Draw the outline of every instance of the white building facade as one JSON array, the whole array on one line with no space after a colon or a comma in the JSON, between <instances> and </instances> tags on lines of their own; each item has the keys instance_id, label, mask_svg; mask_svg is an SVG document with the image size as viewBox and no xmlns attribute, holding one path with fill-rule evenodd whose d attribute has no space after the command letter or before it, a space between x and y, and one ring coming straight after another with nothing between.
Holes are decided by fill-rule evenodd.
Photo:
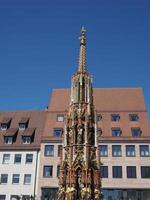
<instances>
[{"instance_id":1,"label":"white building facade","mask_svg":"<svg viewBox=\"0 0 150 200\"><path fill-rule=\"evenodd\" d=\"M1 151L0 154L0 200L11 200L24 199L24 200L28 199L32 199L32 197L36 197L37 182L38 164L39 156L39 152L37 151Z\"/></svg>"},{"instance_id":2,"label":"white building facade","mask_svg":"<svg viewBox=\"0 0 150 200\"><path fill-rule=\"evenodd\" d=\"M38 182L40 150L40 142L45 120L45 111L18 111L16 112L0 112L0 200L38 200Z\"/></svg>"}]
</instances>

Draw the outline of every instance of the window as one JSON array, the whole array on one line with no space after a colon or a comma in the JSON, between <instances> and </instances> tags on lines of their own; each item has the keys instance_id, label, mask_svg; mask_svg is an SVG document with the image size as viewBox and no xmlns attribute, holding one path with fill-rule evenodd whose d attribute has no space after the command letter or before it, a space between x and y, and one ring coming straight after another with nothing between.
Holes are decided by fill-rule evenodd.
<instances>
[{"instance_id":1,"label":"window","mask_svg":"<svg viewBox=\"0 0 150 200\"><path fill-rule=\"evenodd\" d=\"M127 166L127 178L136 178L136 166Z\"/></svg>"},{"instance_id":2,"label":"window","mask_svg":"<svg viewBox=\"0 0 150 200\"><path fill-rule=\"evenodd\" d=\"M133 157L131 156L135 156L135 145L126 145L126 156Z\"/></svg>"},{"instance_id":3,"label":"window","mask_svg":"<svg viewBox=\"0 0 150 200\"><path fill-rule=\"evenodd\" d=\"M101 177L104 178L108 178L108 166L101 166L100 169Z\"/></svg>"},{"instance_id":4,"label":"window","mask_svg":"<svg viewBox=\"0 0 150 200\"><path fill-rule=\"evenodd\" d=\"M150 178L150 166L141 166L141 178Z\"/></svg>"},{"instance_id":5,"label":"window","mask_svg":"<svg viewBox=\"0 0 150 200\"><path fill-rule=\"evenodd\" d=\"M25 174L24 177L24 184L30 184L31 182L31 174Z\"/></svg>"},{"instance_id":6,"label":"window","mask_svg":"<svg viewBox=\"0 0 150 200\"><path fill-rule=\"evenodd\" d=\"M11 195L11 199L9 200L20 200L20 196L16 195Z\"/></svg>"},{"instance_id":7,"label":"window","mask_svg":"<svg viewBox=\"0 0 150 200\"><path fill-rule=\"evenodd\" d=\"M33 154L26 154L26 163L32 163L33 161Z\"/></svg>"},{"instance_id":8,"label":"window","mask_svg":"<svg viewBox=\"0 0 150 200\"><path fill-rule=\"evenodd\" d=\"M57 168L57 177L59 177L60 173L60 165L58 165Z\"/></svg>"},{"instance_id":9,"label":"window","mask_svg":"<svg viewBox=\"0 0 150 200\"><path fill-rule=\"evenodd\" d=\"M19 123L19 130L22 131L26 129L26 124L22 123Z\"/></svg>"},{"instance_id":10,"label":"window","mask_svg":"<svg viewBox=\"0 0 150 200\"><path fill-rule=\"evenodd\" d=\"M144 157L149 156L149 145L140 145L140 156Z\"/></svg>"},{"instance_id":11,"label":"window","mask_svg":"<svg viewBox=\"0 0 150 200\"><path fill-rule=\"evenodd\" d=\"M100 145L100 156L108 156L108 146L106 145Z\"/></svg>"},{"instance_id":12,"label":"window","mask_svg":"<svg viewBox=\"0 0 150 200\"><path fill-rule=\"evenodd\" d=\"M6 184L8 180L8 174L1 174L1 178L0 183L2 184Z\"/></svg>"},{"instance_id":13,"label":"window","mask_svg":"<svg viewBox=\"0 0 150 200\"><path fill-rule=\"evenodd\" d=\"M118 114L112 114L111 117L111 121L114 121L115 122L120 120L120 115Z\"/></svg>"},{"instance_id":14,"label":"window","mask_svg":"<svg viewBox=\"0 0 150 200\"><path fill-rule=\"evenodd\" d=\"M115 157L120 156L121 156L122 152L121 151L121 145L112 145L112 156L117 156Z\"/></svg>"},{"instance_id":15,"label":"window","mask_svg":"<svg viewBox=\"0 0 150 200\"><path fill-rule=\"evenodd\" d=\"M97 114L97 121L101 121L102 119L102 115L101 114Z\"/></svg>"},{"instance_id":16,"label":"window","mask_svg":"<svg viewBox=\"0 0 150 200\"><path fill-rule=\"evenodd\" d=\"M62 133L62 128L54 128L54 136L57 137L61 137Z\"/></svg>"},{"instance_id":17,"label":"window","mask_svg":"<svg viewBox=\"0 0 150 200\"><path fill-rule=\"evenodd\" d=\"M10 154L4 154L3 157L3 164L8 164L10 161Z\"/></svg>"},{"instance_id":18,"label":"window","mask_svg":"<svg viewBox=\"0 0 150 200\"><path fill-rule=\"evenodd\" d=\"M121 129L119 128L112 128L112 135L113 137L117 137L121 136Z\"/></svg>"},{"instance_id":19,"label":"window","mask_svg":"<svg viewBox=\"0 0 150 200\"><path fill-rule=\"evenodd\" d=\"M64 115L62 114L58 114L57 117L57 122L63 122L64 120Z\"/></svg>"},{"instance_id":20,"label":"window","mask_svg":"<svg viewBox=\"0 0 150 200\"><path fill-rule=\"evenodd\" d=\"M4 139L4 143L7 144L12 144L13 142L13 137L11 136L5 136Z\"/></svg>"},{"instance_id":21,"label":"window","mask_svg":"<svg viewBox=\"0 0 150 200\"><path fill-rule=\"evenodd\" d=\"M130 121L138 121L139 120L139 116L136 114L129 114L129 117Z\"/></svg>"},{"instance_id":22,"label":"window","mask_svg":"<svg viewBox=\"0 0 150 200\"><path fill-rule=\"evenodd\" d=\"M141 129L139 128L132 128L131 130L133 138L134 137L140 137L141 135Z\"/></svg>"},{"instance_id":23,"label":"window","mask_svg":"<svg viewBox=\"0 0 150 200\"><path fill-rule=\"evenodd\" d=\"M22 198L22 200L31 200L30 195L23 195Z\"/></svg>"},{"instance_id":24,"label":"window","mask_svg":"<svg viewBox=\"0 0 150 200\"><path fill-rule=\"evenodd\" d=\"M122 167L120 166L115 166L111 167L113 168L113 178L122 178Z\"/></svg>"},{"instance_id":25,"label":"window","mask_svg":"<svg viewBox=\"0 0 150 200\"><path fill-rule=\"evenodd\" d=\"M21 163L21 154L15 154L14 163Z\"/></svg>"},{"instance_id":26,"label":"window","mask_svg":"<svg viewBox=\"0 0 150 200\"><path fill-rule=\"evenodd\" d=\"M20 131L24 131L28 126L29 120L30 119L26 117L22 117L19 122L19 129Z\"/></svg>"},{"instance_id":27,"label":"window","mask_svg":"<svg viewBox=\"0 0 150 200\"><path fill-rule=\"evenodd\" d=\"M31 137L29 136L22 136L22 143L25 144L30 144L31 142Z\"/></svg>"},{"instance_id":28,"label":"window","mask_svg":"<svg viewBox=\"0 0 150 200\"><path fill-rule=\"evenodd\" d=\"M62 157L62 145L58 145L58 157Z\"/></svg>"},{"instance_id":29,"label":"window","mask_svg":"<svg viewBox=\"0 0 150 200\"><path fill-rule=\"evenodd\" d=\"M45 145L45 156L54 156L54 145Z\"/></svg>"},{"instance_id":30,"label":"window","mask_svg":"<svg viewBox=\"0 0 150 200\"><path fill-rule=\"evenodd\" d=\"M6 131L8 129L8 125L6 124L1 124L1 129L2 131Z\"/></svg>"},{"instance_id":31,"label":"window","mask_svg":"<svg viewBox=\"0 0 150 200\"><path fill-rule=\"evenodd\" d=\"M43 171L43 176L46 177L52 177L53 171L53 166L44 166Z\"/></svg>"},{"instance_id":32,"label":"window","mask_svg":"<svg viewBox=\"0 0 150 200\"><path fill-rule=\"evenodd\" d=\"M5 200L6 199L6 195L0 195L0 200Z\"/></svg>"},{"instance_id":33,"label":"window","mask_svg":"<svg viewBox=\"0 0 150 200\"><path fill-rule=\"evenodd\" d=\"M12 181L13 184L18 184L19 182L20 175L18 174L13 174Z\"/></svg>"}]
</instances>

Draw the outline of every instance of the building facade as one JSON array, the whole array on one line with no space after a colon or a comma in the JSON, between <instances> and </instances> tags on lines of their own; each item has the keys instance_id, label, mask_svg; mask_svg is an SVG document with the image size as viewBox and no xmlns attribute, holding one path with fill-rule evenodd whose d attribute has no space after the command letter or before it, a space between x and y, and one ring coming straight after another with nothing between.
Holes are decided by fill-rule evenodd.
<instances>
[{"instance_id":1,"label":"building facade","mask_svg":"<svg viewBox=\"0 0 150 200\"><path fill-rule=\"evenodd\" d=\"M150 200L150 125L148 118L143 96L143 90L140 88L124 88L102 89L98 88L93 90L93 96L96 115L96 122L99 151L99 155L101 163L100 168L101 177L102 195L104 200ZM58 187L58 180L61 158L60 154L63 143L63 139L65 136L65 128L66 124L64 119L70 108L70 96L72 100L72 91L68 89L55 89L52 93L50 102L48 107L44 131L41 140L41 151L39 181L39 195L44 199L56 199L56 194ZM86 55L85 48L82 52L81 50L83 42L80 43L79 66L86 66ZM72 85L74 82L74 75L72 79ZM73 91L78 95L78 91Z\"/></svg>"},{"instance_id":2,"label":"building facade","mask_svg":"<svg viewBox=\"0 0 150 200\"><path fill-rule=\"evenodd\" d=\"M37 191L38 187L39 160L40 158L40 142L44 124L45 120L45 113L42 111L18 111L16 112L0 112L0 200L18 200L20 199L25 200L34 199L38 199Z\"/></svg>"},{"instance_id":3,"label":"building facade","mask_svg":"<svg viewBox=\"0 0 150 200\"><path fill-rule=\"evenodd\" d=\"M102 89L98 88L94 90L94 103L97 114L97 132L99 136L99 150L101 162L101 180L103 196L103 200L114 200L118 199L123 200L150 200L150 137L149 132L150 128L143 96L143 90L140 88L126 88ZM50 103L47 112L45 126L41 142L41 152L39 180L39 195L44 199L48 198L53 199L58 188L58 182L61 148L63 137L64 121L64 117L68 108L71 91L68 89L55 89L52 93ZM52 168L44 168L47 166Z\"/></svg>"}]
</instances>

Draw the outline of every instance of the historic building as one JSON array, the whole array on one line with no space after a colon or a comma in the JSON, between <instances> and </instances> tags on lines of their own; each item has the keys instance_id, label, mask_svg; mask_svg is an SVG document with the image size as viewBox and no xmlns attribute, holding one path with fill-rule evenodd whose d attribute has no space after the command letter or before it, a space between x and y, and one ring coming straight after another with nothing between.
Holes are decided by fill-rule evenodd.
<instances>
[{"instance_id":1,"label":"historic building","mask_svg":"<svg viewBox=\"0 0 150 200\"><path fill-rule=\"evenodd\" d=\"M150 196L150 134L149 132L150 128L143 96L143 90L140 88L123 88L103 89L97 88L93 90L94 96L94 103L97 113L97 131L100 136L99 139L99 149L101 160L101 173L102 179L101 181L104 200L116 200L114 199L127 200L149 200ZM52 193L58 189L58 180L62 140L62 136L64 129L64 116L68 108L71 91L70 89L55 89L52 93L51 100L47 111L47 115L44 132L42 137L41 148L41 154L39 192L44 195L50 196L55 195Z\"/></svg>"},{"instance_id":2,"label":"historic building","mask_svg":"<svg viewBox=\"0 0 150 200\"><path fill-rule=\"evenodd\" d=\"M140 88L110 88L106 89L98 88L94 88L93 93L94 105L96 113L97 134L98 138L99 154L101 162L100 170L101 176L101 183L103 198L105 200L150 200L150 132L150 125L148 118L143 96L143 90ZM41 145L40 170L39 177L39 195L43 199L56 199L56 195L58 188L58 180L62 154L63 143L66 132L66 125L65 119L71 106L70 101L70 96L73 100L72 91L69 89L54 89L52 92L51 99L47 111L44 131L42 136ZM84 60L80 60L79 63L85 64L85 52L84 54ZM80 53L80 59L81 57L81 51Z\"/></svg>"},{"instance_id":3,"label":"historic building","mask_svg":"<svg viewBox=\"0 0 150 200\"><path fill-rule=\"evenodd\" d=\"M45 111L18 111L16 112L0 112L0 200L20 200L18 199L25 200L38 199L37 193L38 185L39 163L41 133L42 135L45 118Z\"/></svg>"}]
</instances>

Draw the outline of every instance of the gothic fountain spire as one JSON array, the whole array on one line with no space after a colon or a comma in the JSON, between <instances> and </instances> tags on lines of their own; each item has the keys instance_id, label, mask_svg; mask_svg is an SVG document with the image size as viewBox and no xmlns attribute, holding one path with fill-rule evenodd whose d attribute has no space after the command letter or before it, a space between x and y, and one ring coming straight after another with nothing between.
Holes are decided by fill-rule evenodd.
<instances>
[{"instance_id":1,"label":"gothic fountain spire","mask_svg":"<svg viewBox=\"0 0 150 200\"><path fill-rule=\"evenodd\" d=\"M82 26L81 32L80 43L80 47L79 66L77 72L73 75L72 79L71 92L71 100L68 112L66 116L65 123L64 131L63 154L61 167L59 181L59 187L58 196L57 200L100 200L100 186L101 188L100 180L99 157L97 143L97 129L95 113L93 102L93 91L91 78L90 74L86 70L86 61L85 57L86 39L85 30Z\"/></svg>"},{"instance_id":2,"label":"gothic fountain spire","mask_svg":"<svg viewBox=\"0 0 150 200\"><path fill-rule=\"evenodd\" d=\"M79 38L80 40L80 46L79 59L78 72L81 72L82 73L86 71L86 31L84 27L82 26L81 30L81 34Z\"/></svg>"}]
</instances>

